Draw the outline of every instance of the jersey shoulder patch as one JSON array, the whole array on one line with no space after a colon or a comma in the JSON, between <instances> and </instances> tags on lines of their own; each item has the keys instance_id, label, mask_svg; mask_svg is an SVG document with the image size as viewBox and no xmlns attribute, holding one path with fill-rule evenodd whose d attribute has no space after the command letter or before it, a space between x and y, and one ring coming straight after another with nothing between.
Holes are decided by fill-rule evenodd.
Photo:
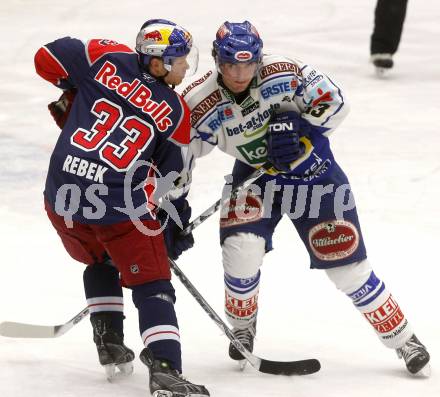
<instances>
[{"instance_id":1,"label":"jersey shoulder patch","mask_svg":"<svg viewBox=\"0 0 440 397\"><path fill-rule=\"evenodd\" d=\"M260 81L267 79L276 75L280 75L293 74L297 76L301 76L301 66L296 62L286 57L278 56L274 55L264 56L262 65L259 67L258 74Z\"/></svg>"},{"instance_id":2,"label":"jersey shoulder patch","mask_svg":"<svg viewBox=\"0 0 440 397\"><path fill-rule=\"evenodd\" d=\"M191 110L205 97L218 88L217 80L218 76L218 72L210 70L205 75L198 79L194 81L188 86L184 89L181 95L185 100Z\"/></svg>"},{"instance_id":3,"label":"jersey shoulder patch","mask_svg":"<svg viewBox=\"0 0 440 397\"><path fill-rule=\"evenodd\" d=\"M184 98L191 112L191 124L193 127L223 99L219 89L217 82L218 73L215 71L208 71L201 79L196 80L183 91Z\"/></svg>"},{"instance_id":4,"label":"jersey shoulder patch","mask_svg":"<svg viewBox=\"0 0 440 397\"><path fill-rule=\"evenodd\" d=\"M188 86L185 88L181 95L182 95L183 98L192 90L201 84L209 78L213 73L212 69L211 71L210 69L204 76L193 82Z\"/></svg>"},{"instance_id":5,"label":"jersey shoulder patch","mask_svg":"<svg viewBox=\"0 0 440 397\"><path fill-rule=\"evenodd\" d=\"M196 103L193 103L193 106L190 106L191 112L191 124L194 128L199 121L219 103L222 99L222 97L219 89L217 88L205 96L200 97L200 101Z\"/></svg>"},{"instance_id":6,"label":"jersey shoulder patch","mask_svg":"<svg viewBox=\"0 0 440 397\"><path fill-rule=\"evenodd\" d=\"M94 64L95 62L103 56L110 53L124 53L133 54L134 52L132 49L125 45L112 40L104 39L92 39L87 42L86 49L86 53L88 61L90 65Z\"/></svg>"}]
</instances>

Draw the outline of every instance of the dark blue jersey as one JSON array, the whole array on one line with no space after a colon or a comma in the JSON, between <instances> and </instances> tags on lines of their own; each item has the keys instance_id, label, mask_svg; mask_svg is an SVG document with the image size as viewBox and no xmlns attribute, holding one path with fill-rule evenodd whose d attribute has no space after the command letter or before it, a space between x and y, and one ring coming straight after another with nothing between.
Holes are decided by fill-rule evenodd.
<instances>
[{"instance_id":1,"label":"dark blue jersey","mask_svg":"<svg viewBox=\"0 0 440 397\"><path fill-rule=\"evenodd\" d=\"M78 222L107 224L128 220L127 208L142 209L140 219L155 218L148 210L155 206L151 201L159 176L163 177L174 171L179 174L182 169L190 132L189 110L179 95L168 86L142 70L138 62L138 55L128 47L113 41L96 39L85 42L67 37L50 43L39 49L35 57L36 70L39 75L63 89L76 88L77 92L68 117L52 154L45 187L45 198L52 208L59 213L73 212L73 220Z\"/></svg>"}]
</instances>

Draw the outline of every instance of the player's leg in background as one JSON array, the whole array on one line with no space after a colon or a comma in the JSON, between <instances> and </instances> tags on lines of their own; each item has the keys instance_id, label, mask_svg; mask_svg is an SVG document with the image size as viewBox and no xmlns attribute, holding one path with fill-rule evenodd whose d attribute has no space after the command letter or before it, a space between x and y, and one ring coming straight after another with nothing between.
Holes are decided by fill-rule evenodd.
<instances>
[{"instance_id":1,"label":"player's leg in background","mask_svg":"<svg viewBox=\"0 0 440 397\"><path fill-rule=\"evenodd\" d=\"M326 185L333 185L332 193L328 193L322 196L319 204L319 214L315 217L307 216L307 210L304 219L293 220L309 253L312 268L324 269L337 288L346 294L353 302L356 308L369 322L385 346L396 350L404 357L408 370L412 373L418 372L429 362L429 356L424 347L415 337L410 324L395 299L385 286L384 282L377 277L373 271L367 257L356 208L350 186L347 177L336 163L331 173L321 184ZM351 203L343 213L342 217L335 214L339 212L335 192L340 187L344 189L343 199L345 203Z\"/></svg>"},{"instance_id":2,"label":"player's leg in background","mask_svg":"<svg viewBox=\"0 0 440 397\"><path fill-rule=\"evenodd\" d=\"M407 8L407 0L378 0L377 3L374 16L374 25L373 32L371 36L370 46L371 62L378 68L385 70L393 67L393 56L397 50L400 42Z\"/></svg>"},{"instance_id":3,"label":"player's leg in background","mask_svg":"<svg viewBox=\"0 0 440 397\"><path fill-rule=\"evenodd\" d=\"M114 266L101 243L97 240L93 226L74 222L71 227L67 227L63 218L55 213L46 205L47 214L62 241L65 248L72 258L87 265L83 275L84 289L87 302L90 312L90 319L93 329L93 339L96 345L100 364L104 366L108 379L114 378L116 365L124 374L131 374L133 367L131 363L134 358L134 353L124 345L123 320L123 301L122 288L119 281L119 272Z\"/></svg>"},{"instance_id":4,"label":"player's leg in background","mask_svg":"<svg viewBox=\"0 0 440 397\"><path fill-rule=\"evenodd\" d=\"M234 336L252 353L257 319L260 270L265 253L272 249L272 235L276 225L281 218L280 211L280 206L271 201L267 203L268 208L263 208L265 182L263 178L254 184L253 191L245 192L234 196L222 207L220 223L220 240L222 248L222 258L224 270L225 296L225 312L228 322L232 325ZM244 358L231 342L229 349L229 356L235 360L243 360ZM242 179L240 174L236 180ZM236 165L234 171L238 170Z\"/></svg>"}]
</instances>

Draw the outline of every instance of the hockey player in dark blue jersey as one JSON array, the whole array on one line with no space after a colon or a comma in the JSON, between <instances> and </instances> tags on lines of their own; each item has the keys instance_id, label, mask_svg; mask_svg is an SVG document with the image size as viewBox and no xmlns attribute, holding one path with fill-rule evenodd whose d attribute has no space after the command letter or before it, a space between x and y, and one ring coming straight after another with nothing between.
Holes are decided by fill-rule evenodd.
<instances>
[{"instance_id":1,"label":"hockey player in dark blue jersey","mask_svg":"<svg viewBox=\"0 0 440 397\"><path fill-rule=\"evenodd\" d=\"M174 308L175 294L172 284L168 256L175 259L193 244L192 236L180 237L178 227L188 223L191 211L185 198L170 192L183 166L190 134L189 111L184 101L172 88L197 67L197 50L188 31L172 22L157 19L148 21L141 27L136 40L136 51L111 40L96 39L85 42L69 37L61 38L40 48L35 57L36 70L39 75L64 91L60 99L49 105L49 110L62 130L51 157L44 194L46 210L68 253L75 259L88 265L84 272L84 286L100 362L104 366L109 379L114 378L116 369L129 375L133 369L134 352L124 345L122 285L131 289L134 303L139 313L140 332L145 347L140 356L150 371L150 391L155 396L210 396L204 386L193 384L182 377L181 351L178 324ZM161 208L158 199L162 199Z\"/></svg>"}]
</instances>

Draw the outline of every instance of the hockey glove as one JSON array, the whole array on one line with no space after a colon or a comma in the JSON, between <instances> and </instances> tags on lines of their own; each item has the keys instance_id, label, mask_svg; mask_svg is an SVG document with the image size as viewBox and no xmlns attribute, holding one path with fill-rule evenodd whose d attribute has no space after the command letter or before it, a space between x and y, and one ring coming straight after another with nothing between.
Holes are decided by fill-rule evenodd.
<instances>
[{"instance_id":1,"label":"hockey glove","mask_svg":"<svg viewBox=\"0 0 440 397\"><path fill-rule=\"evenodd\" d=\"M311 124L306 121L297 113L291 111L274 115L268 126L267 135L267 146L268 160L280 171L285 172L289 172L291 163L301 157L305 152L305 145L300 140L300 136L309 135L305 128L301 129L303 122L307 124L304 127Z\"/></svg>"},{"instance_id":2,"label":"hockey glove","mask_svg":"<svg viewBox=\"0 0 440 397\"><path fill-rule=\"evenodd\" d=\"M73 101L75 97L76 93L76 89L71 89L63 92L63 93L57 101L52 102L47 106L53 118L60 129L63 128L69 115Z\"/></svg>"},{"instance_id":3,"label":"hockey glove","mask_svg":"<svg viewBox=\"0 0 440 397\"><path fill-rule=\"evenodd\" d=\"M194 243L194 239L192 233L185 235L181 234L182 230L169 215L162 210L158 215L162 223L167 222L166 226L163 233L165 242L167 248L168 254L171 259L175 260L185 251L193 247ZM171 202L175 206L181 221L184 229L188 225L191 215L191 208L187 200L183 198L180 198Z\"/></svg>"}]
</instances>

